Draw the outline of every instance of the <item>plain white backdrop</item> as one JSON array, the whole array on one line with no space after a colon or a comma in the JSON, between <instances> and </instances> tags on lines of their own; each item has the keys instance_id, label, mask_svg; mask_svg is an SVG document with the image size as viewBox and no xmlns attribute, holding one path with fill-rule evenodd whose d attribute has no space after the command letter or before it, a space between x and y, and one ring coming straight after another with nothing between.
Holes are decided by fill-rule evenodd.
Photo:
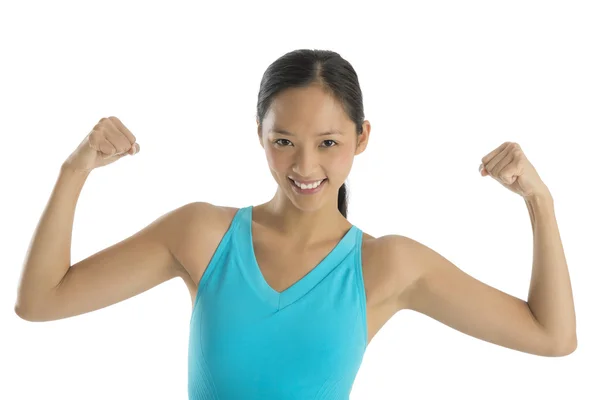
<instances>
[{"instance_id":1,"label":"plain white backdrop","mask_svg":"<svg viewBox=\"0 0 600 400\"><path fill-rule=\"evenodd\" d=\"M60 165L102 117L117 116L137 137L142 152L91 172L76 208L71 255L73 264L139 231L162 214L194 200L236 207L265 203L277 190L256 135L255 111L260 78L269 64L288 51L301 48L337 50L357 70L372 131L367 151L356 157L349 179L349 220L370 235L401 234L422 242L477 279L526 301L532 266L532 230L524 199L477 172L482 157L506 141L518 142L553 194L560 232L570 271L577 315L578 349L568 357L546 358L507 349L468 336L411 310L397 313L370 342L350 399L523 399L540 398L598 399L597 366L599 354L598 293L598 136L600 128L600 12L595 1L547 1L299 2L261 1L224 3L181 1L159 2L30 2L4 2L0 8L1 73L0 106L1 185L0 360L2 399L187 399L187 351L191 302L183 280L173 279L131 299L91 313L52 322L34 323L21 320L14 312L19 275L32 236L58 176Z\"/></svg>"}]
</instances>

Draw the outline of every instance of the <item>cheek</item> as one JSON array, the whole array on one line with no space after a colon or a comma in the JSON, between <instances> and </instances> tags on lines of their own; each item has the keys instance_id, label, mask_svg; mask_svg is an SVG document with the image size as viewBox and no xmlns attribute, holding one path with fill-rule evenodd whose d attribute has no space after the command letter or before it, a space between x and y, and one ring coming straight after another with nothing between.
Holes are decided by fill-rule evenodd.
<instances>
[{"instance_id":1,"label":"cheek","mask_svg":"<svg viewBox=\"0 0 600 400\"><path fill-rule=\"evenodd\" d=\"M352 163L354 158L354 154L351 152L340 152L338 159L338 162L342 163L345 165L349 164L350 166Z\"/></svg>"},{"instance_id":2,"label":"cheek","mask_svg":"<svg viewBox=\"0 0 600 400\"><path fill-rule=\"evenodd\" d=\"M338 171L344 173L350 169L352 165L354 157L352 153L346 152L339 152L331 161L331 165Z\"/></svg>"},{"instance_id":3,"label":"cheek","mask_svg":"<svg viewBox=\"0 0 600 400\"><path fill-rule=\"evenodd\" d=\"M287 157L280 152L275 151L272 149L268 148L265 152L268 164L271 169L275 170L279 170L287 168Z\"/></svg>"}]
</instances>

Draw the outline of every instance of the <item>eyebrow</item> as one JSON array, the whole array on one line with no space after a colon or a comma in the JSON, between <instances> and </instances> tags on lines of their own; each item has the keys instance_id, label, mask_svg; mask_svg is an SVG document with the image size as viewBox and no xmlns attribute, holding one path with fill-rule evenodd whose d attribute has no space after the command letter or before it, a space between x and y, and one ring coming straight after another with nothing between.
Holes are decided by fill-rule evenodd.
<instances>
[{"instance_id":1,"label":"eyebrow","mask_svg":"<svg viewBox=\"0 0 600 400\"><path fill-rule=\"evenodd\" d=\"M295 136L295 134L287 131L283 129L275 128L270 131L272 132L284 135L293 136ZM316 135L317 136L336 135L343 135L342 133L336 130L332 130L334 131L323 132Z\"/></svg>"}]
</instances>

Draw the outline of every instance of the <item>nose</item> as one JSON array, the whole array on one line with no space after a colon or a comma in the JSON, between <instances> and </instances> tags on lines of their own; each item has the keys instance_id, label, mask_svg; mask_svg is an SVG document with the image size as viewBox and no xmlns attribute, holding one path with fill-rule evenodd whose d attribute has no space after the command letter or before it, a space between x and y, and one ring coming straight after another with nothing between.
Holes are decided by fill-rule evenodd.
<instances>
[{"instance_id":1,"label":"nose","mask_svg":"<svg viewBox=\"0 0 600 400\"><path fill-rule=\"evenodd\" d=\"M313 151L305 150L300 149L297 153L293 169L294 173L302 177L310 178L314 177L317 173L318 161L318 154Z\"/></svg>"}]
</instances>

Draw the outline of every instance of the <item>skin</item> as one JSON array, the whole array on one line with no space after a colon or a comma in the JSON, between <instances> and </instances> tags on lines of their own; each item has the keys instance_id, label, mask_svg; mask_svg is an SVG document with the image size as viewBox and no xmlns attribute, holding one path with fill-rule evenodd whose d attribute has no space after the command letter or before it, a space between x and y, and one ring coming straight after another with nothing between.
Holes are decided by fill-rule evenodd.
<instances>
[{"instance_id":1,"label":"skin","mask_svg":"<svg viewBox=\"0 0 600 400\"><path fill-rule=\"evenodd\" d=\"M548 190L526 199L534 236L534 257L529 298L527 302L492 287L465 273L447 259L423 244L402 235L388 235L377 238L364 234L362 260L367 303L368 341L398 310L411 309L426 315L470 336L512 349L543 356L565 356L577 348L573 300L568 271L555 217L553 200ZM175 277L181 277L188 287L193 302L203 273L237 209L216 206L203 202L190 203L165 214L137 233L75 264L70 261L72 228L75 208L80 192L89 174L74 171L64 164L31 242L21 275L15 311L21 318L31 321L50 321L90 312L125 300ZM363 134L357 135L356 128L339 103L317 85L290 89L278 94L257 131L259 141L265 152L271 174L279 186L272 200L253 208L253 222L258 233L254 238L257 261L270 286L284 289L298 280L327 253L351 226L337 208L338 189L348 177L354 158L366 149L371 127L368 121L363 122ZM301 196L293 191L287 175L310 180L328 178L323 189L317 195ZM486 169L498 180L500 159L491 154L482 160ZM335 130L341 134L319 137L317 133ZM288 136L273 132L276 127L294 134ZM526 174L523 182L531 181L533 174ZM123 131L124 125L112 116ZM516 146L505 147L514 152Z\"/></svg>"},{"instance_id":2,"label":"skin","mask_svg":"<svg viewBox=\"0 0 600 400\"><path fill-rule=\"evenodd\" d=\"M545 190L526 198L534 233L534 267L529 303L486 284L467 274L441 255L425 245L403 235L388 235L377 238L365 235L363 266L368 303L368 341L399 310L412 308L470 336L516 350L544 356L562 356L572 353L577 346L572 296L567 268L553 210L553 202L549 191ZM370 132L370 122L363 123L364 134L357 137L354 125L338 102L316 85L311 87L288 90L277 96L258 131L260 142L265 151L270 171L279 186L273 199L257 208L257 219L284 233L277 241L271 241L269 248L293 235L303 245L339 235L340 229L350 228L349 222L337 211L337 193L350 171L354 157L366 149ZM318 195L302 196L294 192L288 180L289 174L311 180L326 177L330 180ZM341 134L324 137L334 139L339 143L336 147L321 149L323 138L315 134L338 129ZM482 160L489 164L489 158L505 148L506 144ZM269 257L265 255L261 265L268 272ZM291 132L293 136L272 132L281 129ZM550 257L549 249L561 249ZM498 161L493 161L486 167L491 168ZM390 295L374 298L380 293ZM268 249L267 254L276 252Z\"/></svg>"},{"instance_id":3,"label":"skin","mask_svg":"<svg viewBox=\"0 0 600 400\"><path fill-rule=\"evenodd\" d=\"M359 136L356 132L356 125L347 115L338 101L327 93L317 84L306 88L293 88L280 93L273 101L261 125L257 122L258 138L264 150L270 171L278 186L277 192L269 202L256 207L258 213L262 213L283 236L293 236L301 244L310 244L335 235L341 228L350 227L349 223L338 210L337 203L338 191L349 175L355 156L361 154L367 147L371 126L369 120L362 123L363 131ZM287 176L291 176L309 181L327 178L321 191L315 195L303 196L294 191ZM325 136L318 136L319 132L340 132ZM293 133L289 135L273 132L274 129Z\"/></svg>"}]
</instances>

